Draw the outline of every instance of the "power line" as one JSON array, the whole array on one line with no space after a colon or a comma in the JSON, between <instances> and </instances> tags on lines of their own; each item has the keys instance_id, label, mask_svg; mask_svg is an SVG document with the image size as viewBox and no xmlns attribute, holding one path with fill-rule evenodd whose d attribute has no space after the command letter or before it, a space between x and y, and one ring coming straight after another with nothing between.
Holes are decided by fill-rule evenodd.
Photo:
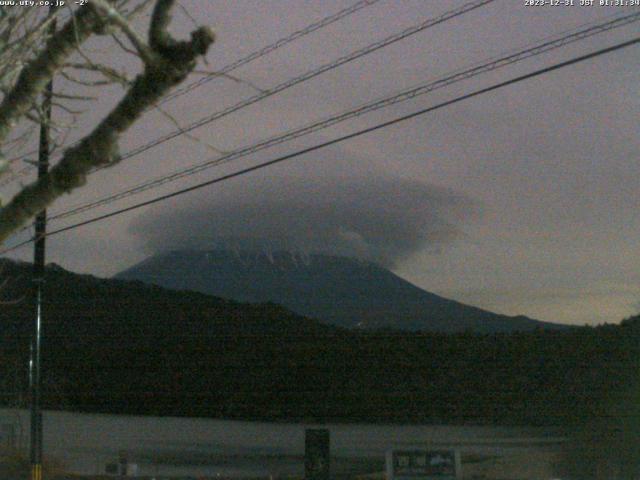
<instances>
[{"instance_id":1,"label":"power line","mask_svg":"<svg viewBox=\"0 0 640 480\"><path fill-rule=\"evenodd\" d=\"M324 129L342 122L391 105L396 104L470 78L532 57L603 32L626 25L640 20L640 13L635 13L586 28L565 36L547 41L541 44L494 59L489 62L458 71L434 81L405 90L388 97L365 104L353 109L267 139L236 150L224 155L131 187L125 190L73 208L49 217L52 221L72 216L127 197L200 172L209 168L233 161L281 143Z\"/></svg>"},{"instance_id":2,"label":"power line","mask_svg":"<svg viewBox=\"0 0 640 480\"><path fill-rule=\"evenodd\" d=\"M360 0L354 4L290 34L263 48L222 67L221 69L206 76L193 83L177 89L161 101L160 105L189 92L215 79L217 79L249 63L273 52L292 42L334 23L367 7L371 6L381 0ZM9 164L39 152L34 150L10 159ZM32 167L28 167L17 173L10 181L30 171ZM79 143L79 141L68 145L69 146ZM8 184L3 182L0 187Z\"/></svg>"},{"instance_id":3,"label":"power line","mask_svg":"<svg viewBox=\"0 0 640 480\"><path fill-rule=\"evenodd\" d=\"M415 112L337 138L326 142L302 149L292 153L219 177L164 195L86 220L49 232L46 236L51 236L71 230L150 205L208 186L226 181L323 148L369 133L373 132L454 104L475 97L536 77L612 52L640 43L640 36L625 42L546 67L475 91ZM0 251L0 255L7 253L34 241L34 237L11 247Z\"/></svg>"},{"instance_id":4,"label":"power line","mask_svg":"<svg viewBox=\"0 0 640 480\"><path fill-rule=\"evenodd\" d=\"M169 133L125 153L121 156L121 160L131 158L159 145L233 113L290 88L376 51L432 27L450 20L495 1L496 0L475 0L462 6L448 11L436 17L428 19L420 23L364 47L288 80L228 107L196 121L185 127L177 129ZM103 166L95 169L94 172L109 167ZM4 185L0 183L0 187Z\"/></svg>"},{"instance_id":5,"label":"power line","mask_svg":"<svg viewBox=\"0 0 640 480\"><path fill-rule=\"evenodd\" d=\"M221 75L227 74L248 63L264 56L288 44L319 29L329 25L366 7L370 6L381 0L361 0L353 5L338 12L291 34L265 47L226 66L219 70L188 85L178 88L174 92L163 99L160 104L163 104L189 92L217 78Z\"/></svg>"},{"instance_id":6,"label":"power line","mask_svg":"<svg viewBox=\"0 0 640 480\"><path fill-rule=\"evenodd\" d=\"M215 121L237 111L283 91L362 57L434 26L440 24L491 3L496 0L476 0L460 7L446 12L437 17L432 18L341 57L333 61L311 70L301 75L290 79L222 110L196 121L185 127L176 130L123 154L122 159L130 158L172 139Z\"/></svg>"}]
</instances>

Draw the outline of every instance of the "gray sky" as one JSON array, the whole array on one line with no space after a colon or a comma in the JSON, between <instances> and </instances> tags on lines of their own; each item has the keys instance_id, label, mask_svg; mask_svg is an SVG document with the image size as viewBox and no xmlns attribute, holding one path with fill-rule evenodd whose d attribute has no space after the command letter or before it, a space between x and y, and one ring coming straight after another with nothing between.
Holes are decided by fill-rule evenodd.
<instances>
[{"instance_id":1,"label":"gray sky","mask_svg":"<svg viewBox=\"0 0 640 480\"><path fill-rule=\"evenodd\" d=\"M369 256L390 266L398 274L426 290L501 313L523 314L542 320L582 324L616 322L640 310L640 248L639 127L640 48L636 46L487 94L240 178L51 238L48 242L48 259L74 271L109 276L169 245L208 245L208 238L262 239L269 245ZM639 7L526 7L523 0L499 0L489 5L387 47L194 131L201 143L182 136L93 176L82 190L58 202L49 212L56 213L215 155L203 142L228 151L471 65L606 17L637 11ZM163 106L183 125L258 93L247 81L263 90L466 2L450 0L383 0L233 72L242 82L219 78ZM214 70L355 2L344 1L239 0L223 2L186 0L180 2L199 23L213 25L218 36L202 69ZM50 225L55 228L146 199L357 130L558 61L630 39L638 34L638 24L631 25L365 116L134 197ZM150 112L125 137L122 148L125 152L176 128L159 112ZM70 139L76 138L111 107L121 92L116 88L105 91ZM177 9L173 26L177 35L189 31L194 25ZM136 64L119 53L114 63L127 70ZM23 249L14 256L31 258L31 249ZM108 55L98 39L96 56Z\"/></svg>"}]
</instances>

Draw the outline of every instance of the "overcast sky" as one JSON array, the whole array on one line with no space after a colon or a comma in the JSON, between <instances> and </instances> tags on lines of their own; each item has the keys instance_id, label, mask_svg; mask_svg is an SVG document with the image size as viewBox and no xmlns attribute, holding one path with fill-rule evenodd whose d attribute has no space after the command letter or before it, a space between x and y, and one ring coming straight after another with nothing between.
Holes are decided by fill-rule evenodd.
<instances>
[{"instance_id":1,"label":"overcast sky","mask_svg":"<svg viewBox=\"0 0 640 480\"><path fill-rule=\"evenodd\" d=\"M164 248L188 247L209 248L225 242L363 256L384 264L403 277L428 291L497 312L573 324L615 322L640 311L639 123L640 47L635 46L502 89L181 197L49 238L47 258L73 271L109 276ZM182 136L92 176L86 186L49 209L51 214L216 156L211 147L229 151L517 49L588 23L639 11L640 7L525 6L524 0L500 0L381 49L192 132L200 142ZM463 1L383 0L232 72L240 81L220 77L162 106L184 126L195 121L309 70L467 2ZM408 113L541 67L633 38L639 31L636 23L370 114L112 204L50 224L53 229L166 193ZM199 23L214 26L218 37L200 70L215 70L356 2L352 1L246 0L222 1L180 0L185 9ZM175 129L175 125L157 111L148 113L123 139L124 152ZM77 138L118 99L121 89L107 88L69 139ZM95 56L111 56L115 65L130 71L137 62L97 41ZM186 34L194 25L184 12L176 8L173 28L176 34ZM29 247L12 255L30 260ZM145 18L137 26L143 32Z\"/></svg>"}]
</instances>

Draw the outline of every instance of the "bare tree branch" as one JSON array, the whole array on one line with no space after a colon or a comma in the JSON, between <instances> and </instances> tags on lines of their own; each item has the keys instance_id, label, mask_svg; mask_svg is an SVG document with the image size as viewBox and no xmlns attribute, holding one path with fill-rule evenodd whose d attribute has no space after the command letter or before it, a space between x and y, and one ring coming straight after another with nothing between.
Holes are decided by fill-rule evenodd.
<instances>
[{"instance_id":1,"label":"bare tree branch","mask_svg":"<svg viewBox=\"0 0 640 480\"><path fill-rule=\"evenodd\" d=\"M79 70L90 71L100 74L109 80L115 83L119 83L123 85L128 85L131 83L125 74L117 71L116 70L105 65L97 64L93 62L87 63L72 63L65 65L71 68Z\"/></svg>"},{"instance_id":2,"label":"bare tree branch","mask_svg":"<svg viewBox=\"0 0 640 480\"><path fill-rule=\"evenodd\" d=\"M190 133L183 129L177 119L159 105L154 103L153 107L158 111L166 118L187 138L199 144L204 145L208 149L219 155L228 154L229 152L218 148L210 143L205 141Z\"/></svg>"},{"instance_id":3,"label":"bare tree branch","mask_svg":"<svg viewBox=\"0 0 640 480\"><path fill-rule=\"evenodd\" d=\"M87 80L81 79L68 73L63 70L60 73L64 78L73 83L84 86L89 87L93 87L110 85L117 82L109 80Z\"/></svg>"},{"instance_id":4,"label":"bare tree branch","mask_svg":"<svg viewBox=\"0 0 640 480\"><path fill-rule=\"evenodd\" d=\"M87 39L100 23L91 9L79 9L76 15L76 21L71 20L55 35L50 38L46 46L37 58L27 64L22 70L14 87L5 97L0 105L0 144L2 144L9 133L15 126L18 120L28 112L55 72L62 67L66 58L70 56L78 43Z\"/></svg>"},{"instance_id":5,"label":"bare tree branch","mask_svg":"<svg viewBox=\"0 0 640 480\"><path fill-rule=\"evenodd\" d=\"M154 60L154 53L145 42L130 25L127 19L126 19L112 6L106 0L93 0L93 7L106 18L115 25L124 33L131 43L134 46L145 63L152 63Z\"/></svg>"},{"instance_id":6,"label":"bare tree branch","mask_svg":"<svg viewBox=\"0 0 640 480\"><path fill-rule=\"evenodd\" d=\"M167 30L171 19L170 15L170 11L175 0L158 0L156 7L153 12L149 34L149 41L151 48L157 51L161 51L162 49L175 43L175 41L170 36Z\"/></svg>"},{"instance_id":7,"label":"bare tree branch","mask_svg":"<svg viewBox=\"0 0 640 480\"><path fill-rule=\"evenodd\" d=\"M114 33L112 36L113 40L117 43L120 48L127 53L136 57L138 57L138 54L133 50L127 47L121 39Z\"/></svg>"},{"instance_id":8,"label":"bare tree branch","mask_svg":"<svg viewBox=\"0 0 640 480\"><path fill-rule=\"evenodd\" d=\"M87 176L94 167L113 165L119 161L118 142L120 135L132 126L145 110L153 105L173 87L183 81L195 68L197 58L205 54L214 39L214 34L208 27L202 27L192 32L190 41L175 41L166 30L170 17L170 9L174 0L158 0L154 8L149 35L152 53L141 74L136 78L124 97L99 125L77 145L67 150L57 165L45 176L23 189L0 212L0 243L34 216L52 203L58 197L84 184ZM26 69L28 74L23 73L19 82L21 93L13 95L11 100L5 107L4 116L0 116L0 124L5 123L4 131L0 131L0 143L10 130L10 122L14 122L19 113L23 115L33 101L33 95L42 89L55 70L63 65L64 60L75 44L75 34L86 38L93 28L100 28L102 19L96 20L95 14L80 18L78 13L77 28L67 26L49 41L45 53L54 45L61 51L49 52L55 58L46 60L39 57L37 62L47 73L39 75L30 64Z\"/></svg>"}]
</instances>

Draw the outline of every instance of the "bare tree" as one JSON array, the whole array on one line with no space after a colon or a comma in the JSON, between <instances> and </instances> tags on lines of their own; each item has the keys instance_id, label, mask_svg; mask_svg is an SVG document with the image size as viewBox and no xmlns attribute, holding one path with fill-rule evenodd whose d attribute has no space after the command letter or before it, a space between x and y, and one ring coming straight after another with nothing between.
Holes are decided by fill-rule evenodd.
<instances>
[{"instance_id":1,"label":"bare tree","mask_svg":"<svg viewBox=\"0 0 640 480\"><path fill-rule=\"evenodd\" d=\"M0 106L0 178L10 171L8 152L23 143L43 117L38 101L48 82L58 73L67 81L90 88L116 82L124 86L125 94L114 108L83 138L64 151L60 159L47 175L32 184L25 186L5 205L0 208L0 244L57 198L83 185L93 169L117 164L120 159L118 146L121 135L133 125L144 112L193 72L198 58L206 54L215 36L209 27L200 27L192 31L190 40L177 41L168 32L174 0L154 0L146 38L139 35L131 19L145 7L148 1L88 0L85 5L72 9L62 9L53 16L43 14L43 9L12 7L0 7L0 91L2 95ZM83 50L83 44L93 35L108 35L120 51L137 55L142 62L142 70L131 80L107 63L96 61ZM73 119L77 113L68 104L89 98L73 94L56 93L52 101ZM62 26L51 33L51 23L65 12L69 15Z\"/></svg>"}]
</instances>

